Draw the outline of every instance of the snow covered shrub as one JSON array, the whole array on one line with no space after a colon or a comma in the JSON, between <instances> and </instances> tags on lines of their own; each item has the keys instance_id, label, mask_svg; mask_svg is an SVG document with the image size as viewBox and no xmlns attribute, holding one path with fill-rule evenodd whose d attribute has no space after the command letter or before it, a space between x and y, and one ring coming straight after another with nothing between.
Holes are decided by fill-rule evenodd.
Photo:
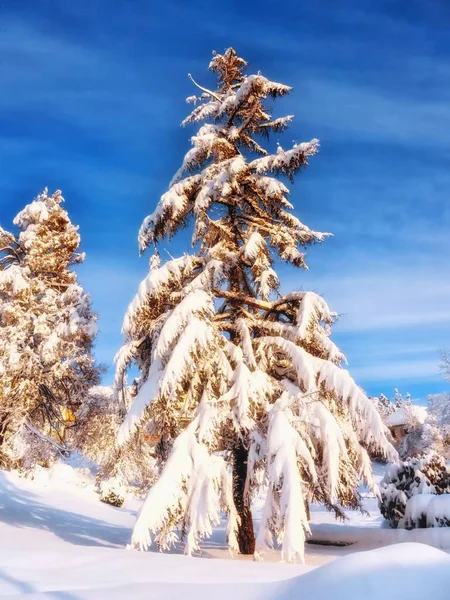
<instances>
[{"instance_id":1,"label":"snow covered shrub","mask_svg":"<svg viewBox=\"0 0 450 600\"><path fill-rule=\"evenodd\" d=\"M446 493L439 496L435 496L429 503L427 507L427 527L450 527L450 493Z\"/></svg>"},{"instance_id":2,"label":"snow covered shrub","mask_svg":"<svg viewBox=\"0 0 450 600\"><path fill-rule=\"evenodd\" d=\"M97 479L97 487L101 499L106 502L105 497L116 496L124 499L130 494L139 497L147 493L150 487L155 481L159 473L157 454L155 447L147 441L147 436L137 432L125 447L119 448L112 447L107 460L101 465Z\"/></svg>"},{"instance_id":3,"label":"snow covered shrub","mask_svg":"<svg viewBox=\"0 0 450 600\"><path fill-rule=\"evenodd\" d=\"M105 481L99 480L98 490L100 496L100 500L105 503L117 507L123 506L125 500L125 496L126 492L123 484L121 480L117 478L110 478Z\"/></svg>"},{"instance_id":4,"label":"snow covered shrub","mask_svg":"<svg viewBox=\"0 0 450 600\"><path fill-rule=\"evenodd\" d=\"M430 492L416 495L413 496L408 499L405 506L405 513L403 518L399 521L398 526L400 528L410 529L419 528L427 528L427 513L429 504L436 496Z\"/></svg>"},{"instance_id":5,"label":"snow covered shrub","mask_svg":"<svg viewBox=\"0 0 450 600\"><path fill-rule=\"evenodd\" d=\"M140 495L147 492L151 484L155 481L157 474L155 448L148 441L148 436L141 431L132 436L125 448L119 449L116 443L119 427L123 420L123 409L128 405L131 398L131 388L124 388L125 402L124 407L114 399L113 388L104 386L94 386L89 391L88 395L77 414L77 426L72 429L71 445L99 466L97 485L101 500L116 506L122 505L127 494Z\"/></svg>"},{"instance_id":6,"label":"snow covered shrub","mask_svg":"<svg viewBox=\"0 0 450 600\"><path fill-rule=\"evenodd\" d=\"M94 386L89 389L86 397L76 414L77 424L71 431L71 444L91 460L101 465L107 461L112 450L116 444L117 432L123 416L120 412L120 407L115 400L112 388L105 386Z\"/></svg>"},{"instance_id":7,"label":"snow covered shrub","mask_svg":"<svg viewBox=\"0 0 450 600\"><path fill-rule=\"evenodd\" d=\"M450 473L443 458L438 455L430 455L425 457L411 459L398 465L394 464L388 465L384 476L380 483L380 499L379 503L380 511L384 518L389 521L391 527L396 528L405 516L406 506L409 499L416 495L427 494L442 494L450 492ZM412 527L420 526L415 523L420 521L420 513L417 517L417 511L425 501L417 501L410 506L410 511L414 510L414 518L410 513L406 515L405 526Z\"/></svg>"},{"instance_id":8,"label":"snow covered shrub","mask_svg":"<svg viewBox=\"0 0 450 600\"><path fill-rule=\"evenodd\" d=\"M444 493L440 495L435 494L425 494L413 496L407 501L404 519L399 523L399 527L403 525L406 529L434 527L450 527L450 493Z\"/></svg>"},{"instance_id":9,"label":"snow covered shrub","mask_svg":"<svg viewBox=\"0 0 450 600\"><path fill-rule=\"evenodd\" d=\"M97 328L95 315L91 309L89 296L77 282L77 276L71 267L84 261L84 255L78 253L80 238L78 231L61 206L63 199L59 191L49 197L46 190L16 216L14 223L20 231L18 237L0 228L0 452L7 466L27 469L36 463L47 464L66 450L65 431L74 424L74 414L85 397L88 389L99 380L99 368L95 365L91 350Z\"/></svg>"},{"instance_id":10,"label":"snow covered shrub","mask_svg":"<svg viewBox=\"0 0 450 600\"><path fill-rule=\"evenodd\" d=\"M266 499L256 543L258 555L277 540L287 561L303 559L305 537L309 531L304 500L319 501L340 515L343 507L357 507L360 503L358 488L361 478L373 484L368 450L377 449L392 460L397 458L376 409L342 366L346 359L329 337L335 316L321 297L311 292L280 293L278 276L273 267L275 258L304 269L304 248L329 236L309 229L294 215L287 186L278 176L291 181L318 149L316 139L271 154L260 145L274 132L277 136L291 124L292 116L271 119L269 98L285 96L291 89L257 74L245 75L246 63L230 48L223 55L215 54L209 68L219 77L216 91L199 86L202 95L188 99L197 106L183 124L204 123L191 139L193 146L153 213L144 220L139 236L141 253L192 223L194 252L162 263L156 250L147 275L123 318L124 345L116 358L116 394L121 394L124 374L133 361L142 373L139 389L118 433L121 446L144 427L161 435L161 448L173 448L168 454L161 453L163 468L158 480L151 488L135 524L131 546L144 549L155 542L164 550L176 540L178 527L185 535L187 554L197 550L200 538L210 535L223 510L228 514L228 541L230 548L248 554L256 550L250 504L254 494L263 489Z\"/></svg>"},{"instance_id":11,"label":"snow covered shrub","mask_svg":"<svg viewBox=\"0 0 450 600\"><path fill-rule=\"evenodd\" d=\"M450 472L443 457L434 453L433 455L424 458L424 465L421 469L429 480L435 491L434 493L438 495L449 493L450 483Z\"/></svg>"}]
</instances>

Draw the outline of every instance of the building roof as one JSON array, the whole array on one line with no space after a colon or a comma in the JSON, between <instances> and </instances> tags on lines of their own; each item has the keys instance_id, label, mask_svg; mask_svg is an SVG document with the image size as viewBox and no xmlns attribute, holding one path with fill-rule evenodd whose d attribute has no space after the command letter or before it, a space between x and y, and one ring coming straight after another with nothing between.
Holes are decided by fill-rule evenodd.
<instances>
[{"instance_id":1,"label":"building roof","mask_svg":"<svg viewBox=\"0 0 450 600\"><path fill-rule=\"evenodd\" d=\"M387 417L386 421L387 427L394 427L398 426L405 425L409 422L409 416L406 411L404 407L401 407Z\"/></svg>"},{"instance_id":2,"label":"building roof","mask_svg":"<svg viewBox=\"0 0 450 600\"><path fill-rule=\"evenodd\" d=\"M393 427L405 425L409 424L413 418L420 423L422 423L425 421L427 412L425 407L411 405L406 407L404 406L399 408L386 419L386 423L388 427Z\"/></svg>"}]
</instances>

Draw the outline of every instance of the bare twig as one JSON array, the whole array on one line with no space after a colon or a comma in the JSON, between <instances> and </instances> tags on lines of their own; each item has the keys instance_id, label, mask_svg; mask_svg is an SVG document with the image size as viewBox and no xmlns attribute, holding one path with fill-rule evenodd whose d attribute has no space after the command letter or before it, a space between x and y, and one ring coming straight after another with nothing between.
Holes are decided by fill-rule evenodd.
<instances>
[{"instance_id":1,"label":"bare twig","mask_svg":"<svg viewBox=\"0 0 450 600\"><path fill-rule=\"evenodd\" d=\"M196 82L190 73L189 72L188 76L192 83L202 91L215 99L219 102L221 102L221 99L215 94L211 91L206 88L203 87Z\"/></svg>"}]
</instances>

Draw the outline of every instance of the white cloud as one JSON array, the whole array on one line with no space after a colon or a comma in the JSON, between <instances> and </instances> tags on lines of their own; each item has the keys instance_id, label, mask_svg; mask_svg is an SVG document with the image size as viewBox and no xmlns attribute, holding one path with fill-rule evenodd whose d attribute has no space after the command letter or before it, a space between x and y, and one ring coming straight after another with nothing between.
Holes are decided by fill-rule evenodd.
<instances>
[{"instance_id":1,"label":"white cloud","mask_svg":"<svg viewBox=\"0 0 450 600\"><path fill-rule=\"evenodd\" d=\"M131 147L144 131L149 131L157 118L159 130L170 125L161 116L161 112L168 112L177 100L168 96L145 75L135 61L130 61L127 56L114 53L114 47L89 44L71 39L56 30L51 35L20 20L9 19L0 40L0 51L5 65L13 64L14 68L1 68L2 84L9 93L0 95L0 107L3 113L9 110L25 110L66 121L81 131L89 132L90 138L124 141Z\"/></svg>"},{"instance_id":2,"label":"white cloud","mask_svg":"<svg viewBox=\"0 0 450 600\"><path fill-rule=\"evenodd\" d=\"M450 323L450 271L446 257L436 258L433 265L424 261L412 267L407 263L412 261L406 255L396 266L391 266L377 256L369 257L355 255L354 259L346 262L344 257L327 259L327 269L331 274L321 277L316 275L318 269L302 278L303 287L313 290L323 295L332 309L341 315L335 330L343 332L379 330L389 328L400 329L430 326ZM295 280L291 277L283 278L284 289L292 289Z\"/></svg>"},{"instance_id":3,"label":"white cloud","mask_svg":"<svg viewBox=\"0 0 450 600\"><path fill-rule=\"evenodd\" d=\"M450 147L450 108L448 102L435 99L416 99L396 96L382 90L352 83L347 80L340 81L329 79L310 78L302 84L303 101L309 105L308 121L322 131L326 127L345 135L346 139L369 139L373 142L381 142L411 145L416 150L439 146ZM285 103L289 110L290 102L295 103L294 99L288 99Z\"/></svg>"},{"instance_id":4,"label":"white cloud","mask_svg":"<svg viewBox=\"0 0 450 600\"><path fill-rule=\"evenodd\" d=\"M368 382L399 381L403 380L412 381L421 380L425 378L439 378L439 364L437 359L435 360L412 360L393 362L389 362L378 364L355 367L351 368L351 374L358 382Z\"/></svg>"},{"instance_id":5,"label":"white cloud","mask_svg":"<svg viewBox=\"0 0 450 600\"><path fill-rule=\"evenodd\" d=\"M317 267L302 277L303 288L313 290L323 295L332 309L343 314L334 329L334 339L348 357L350 374L364 387L373 383L392 381L419 382L424 381L437 383L442 380L439 371L439 350L450 345L450 281L447 254L430 262L423 259L412 265L407 256L402 255L402 260L393 265L377 256L355 255L354 260L347 260L341 255L326 259L326 265L329 275L316 277ZM293 288L293 280L285 277L283 281L285 290Z\"/></svg>"}]
</instances>

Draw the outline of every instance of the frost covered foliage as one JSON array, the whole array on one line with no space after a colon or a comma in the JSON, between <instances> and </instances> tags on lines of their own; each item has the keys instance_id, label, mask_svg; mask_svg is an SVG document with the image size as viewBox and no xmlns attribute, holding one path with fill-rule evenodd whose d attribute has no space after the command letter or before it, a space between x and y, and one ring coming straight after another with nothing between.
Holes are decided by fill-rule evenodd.
<instances>
[{"instance_id":1,"label":"frost covered foliage","mask_svg":"<svg viewBox=\"0 0 450 600\"><path fill-rule=\"evenodd\" d=\"M71 431L71 445L92 461L102 466L108 459L112 449L116 443L117 432L119 428L122 417L119 406L115 400L112 388L106 386L96 385L89 390L76 414L77 424Z\"/></svg>"},{"instance_id":2,"label":"frost covered foliage","mask_svg":"<svg viewBox=\"0 0 450 600\"><path fill-rule=\"evenodd\" d=\"M231 549L260 555L275 542L280 544L285 561L302 560L305 538L309 531L304 502L317 500L340 514L342 507L359 505L358 486L361 479L372 482L368 449L375 449L395 460L396 454L386 438L385 429L376 409L342 366L346 359L329 337L335 316L321 297L311 291L280 294L278 277L273 267L275 258L305 269L303 249L310 244L322 242L328 235L311 230L294 215L288 188L277 176L291 179L319 149L316 139L270 154L261 145L272 133L281 134L293 117L271 118L268 98L275 99L291 91L288 86L270 81L260 74L245 75L246 64L231 48L222 55L216 53L209 67L219 78L215 92L198 85L201 95L190 99L196 107L183 124L204 123L191 139L192 145L166 193L161 198L154 212L144 220L139 236L141 252L176 233L181 228L193 224L193 253L161 263L157 250L150 261L150 270L125 315L123 327L125 342L116 359L116 392L120 396L125 372L133 361L141 371L140 387L118 433L121 445L144 426L161 435L162 451L163 470L142 507L133 534L132 547L144 549L155 543L165 550L177 539L177 529L182 530L188 554L198 549L199 538L209 536L222 511L228 513L228 541ZM255 545L250 501L259 488L266 490L266 501Z\"/></svg>"},{"instance_id":3,"label":"frost covered foliage","mask_svg":"<svg viewBox=\"0 0 450 600\"><path fill-rule=\"evenodd\" d=\"M445 392L428 396L427 401L426 417L422 424L418 424L413 431L416 448L418 454L422 454L435 452L443 456L448 460L450 457L450 393ZM442 359L441 370L445 380L450 382L450 356L448 352L442 352Z\"/></svg>"},{"instance_id":4,"label":"frost covered foliage","mask_svg":"<svg viewBox=\"0 0 450 600\"><path fill-rule=\"evenodd\" d=\"M91 351L97 328L95 315L91 309L89 296L77 282L77 277L71 267L82 262L85 256L78 253L80 235L61 205L63 199L59 191L49 197L45 191L18 214L14 221L20 232L17 236L0 228L0 450L4 466L20 466L27 468L36 462L49 463L53 455L65 450L64 440L66 427L74 425L74 414L91 386L99 380L99 369L95 366Z\"/></svg>"},{"instance_id":5,"label":"frost covered foliage","mask_svg":"<svg viewBox=\"0 0 450 600\"><path fill-rule=\"evenodd\" d=\"M423 456L432 452L436 452L437 448L432 444L427 442L427 436L429 436L429 426L425 425L427 417L427 411L425 407L417 406L412 404L406 405L399 409L391 416L394 420L399 411L403 417L406 434L404 438L400 442L398 450L400 455L403 459Z\"/></svg>"},{"instance_id":6,"label":"frost covered foliage","mask_svg":"<svg viewBox=\"0 0 450 600\"><path fill-rule=\"evenodd\" d=\"M71 430L71 445L80 451L99 466L98 483L98 489L102 500L117 506L122 504L127 494L139 495L146 492L157 476L157 467L154 446L150 443L148 434L143 430L137 432L130 439L124 448L117 448L116 443L119 427L123 420L123 407L115 400L112 387L102 386L94 386L89 391L87 396L76 415L77 419L77 426ZM133 393L131 387L124 388L125 407L129 405Z\"/></svg>"},{"instance_id":7,"label":"frost covered foliage","mask_svg":"<svg viewBox=\"0 0 450 600\"><path fill-rule=\"evenodd\" d=\"M123 416L121 413L119 405L115 402L112 388L105 386L95 386L89 389L85 399L76 414L77 426L71 432L72 445L82 452L87 458L100 465L104 464L108 459L110 453L116 442L117 432Z\"/></svg>"},{"instance_id":8,"label":"frost covered foliage","mask_svg":"<svg viewBox=\"0 0 450 600\"><path fill-rule=\"evenodd\" d=\"M435 454L409 460L400 464L388 464L385 475L380 483L380 490L381 498L379 502L380 512L389 523L391 527L404 526L410 528L423 526L423 519L420 514L412 519L412 513L406 514L406 521L404 520L407 501L414 496L424 494L446 494L450 492L450 473L447 468L445 461L441 456ZM423 506L425 501L416 501Z\"/></svg>"},{"instance_id":9,"label":"frost covered foliage","mask_svg":"<svg viewBox=\"0 0 450 600\"><path fill-rule=\"evenodd\" d=\"M389 400L390 399L383 394L380 394L379 398L375 397L369 397L369 398L380 415L384 424L387 424L387 419L396 411L395 404Z\"/></svg>"},{"instance_id":10,"label":"frost covered foliage","mask_svg":"<svg viewBox=\"0 0 450 600\"><path fill-rule=\"evenodd\" d=\"M450 458L450 393L440 393L438 394L430 395L427 400L427 417L423 426L421 434L421 444L424 451L428 451L433 450L448 459Z\"/></svg>"},{"instance_id":11,"label":"frost covered foliage","mask_svg":"<svg viewBox=\"0 0 450 600\"><path fill-rule=\"evenodd\" d=\"M441 360L442 358L441 367L441 371L444 378L449 384L450 382L450 352L448 351L443 351L441 354Z\"/></svg>"}]
</instances>

